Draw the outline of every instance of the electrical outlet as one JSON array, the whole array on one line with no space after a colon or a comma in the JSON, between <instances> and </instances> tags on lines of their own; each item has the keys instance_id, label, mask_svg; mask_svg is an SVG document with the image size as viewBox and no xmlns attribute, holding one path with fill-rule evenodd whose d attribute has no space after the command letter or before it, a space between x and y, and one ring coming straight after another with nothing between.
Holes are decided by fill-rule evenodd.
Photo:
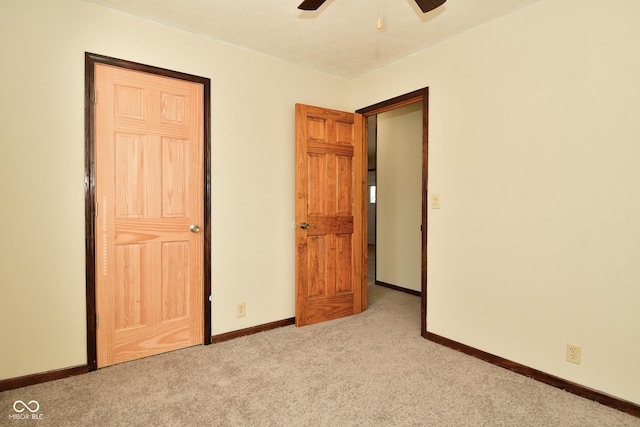
<instances>
[{"instance_id":1,"label":"electrical outlet","mask_svg":"<svg viewBox=\"0 0 640 427\"><path fill-rule=\"evenodd\" d=\"M246 314L246 304L245 302L241 302L236 304L236 317L244 317Z\"/></svg>"},{"instance_id":2,"label":"electrical outlet","mask_svg":"<svg viewBox=\"0 0 640 427\"><path fill-rule=\"evenodd\" d=\"M581 358L581 346L576 344L567 343L566 354L566 360L571 363L580 364Z\"/></svg>"}]
</instances>

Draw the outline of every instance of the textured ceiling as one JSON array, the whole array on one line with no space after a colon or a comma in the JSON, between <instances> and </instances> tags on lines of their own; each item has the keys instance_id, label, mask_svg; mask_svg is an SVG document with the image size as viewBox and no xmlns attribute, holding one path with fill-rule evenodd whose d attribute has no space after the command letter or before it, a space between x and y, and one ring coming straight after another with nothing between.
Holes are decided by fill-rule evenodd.
<instances>
[{"instance_id":1,"label":"textured ceiling","mask_svg":"<svg viewBox=\"0 0 640 427\"><path fill-rule=\"evenodd\" d=\"M505 15L539 0L449 0L442 6L424 15L413 0L329 0L317 11L299 11L296 6L303 0L84 0L92 3L132 14L259 52L347 79L361 76L498 17ZM378 19L382 20L382 29L377 28Z\"/></svg>"}]
</instances>

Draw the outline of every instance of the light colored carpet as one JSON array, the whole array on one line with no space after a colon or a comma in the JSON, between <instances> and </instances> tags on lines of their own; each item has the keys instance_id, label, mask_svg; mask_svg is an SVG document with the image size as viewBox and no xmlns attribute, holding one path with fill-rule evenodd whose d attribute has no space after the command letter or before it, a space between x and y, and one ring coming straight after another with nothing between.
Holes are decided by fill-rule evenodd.
<instances>
[{"instance_id":1,"label":"light colored carpet","mask_svg":"<svg viewBox=\"0 0 640 427\"><path fill-rule=\"evenodd\" d=\"M102 369L92 373L0 393L0 425L17 426L135 426L458 426L640 426L640 419L530 379L430 342L420 337L420 297L370 285L370 309L360 315L302 328L290 326L209 346L199 346ZM42 420L12 420L8 418L15 400L38 400Z\"/></svg>"}]
</instances>

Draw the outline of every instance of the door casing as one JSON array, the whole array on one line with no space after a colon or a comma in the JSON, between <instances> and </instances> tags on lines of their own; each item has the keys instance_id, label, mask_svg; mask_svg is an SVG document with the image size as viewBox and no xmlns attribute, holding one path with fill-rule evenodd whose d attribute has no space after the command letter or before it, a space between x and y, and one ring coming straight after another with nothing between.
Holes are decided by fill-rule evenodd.
<instances>
[{"instance_id":1,"label":"door casing","mask_svg":"<svg viewBox=\"0 0 640 427\"><path fill-rule=\"evenodd\" d=\"M86 52L85 57L85 194L85 214L86 292L87 364L90 371L97 370L96 313L95 251L95 223L96 211L95 188L95 171L96 165L94 124L95 112L94 67L99 63L202 84L203 92L204 157L203 161L204 183L204 220L201 232L204 234L203 261L203 289L202 302L203 306L204 334L203 341L205 345L211 344L211 305L210 301L211 289L211 160L210 79L92 53Z\"/></svg>"},{"instance_id":2,"label":"door casing","mask_svg":"<svg viewBox=\"0 0 640 427\"><path fill-rule=\"evenodd\" d=\"M423 116L422 119L422 238L421 261L421 335L426 338L427 334L427 264L428 198L428 116L429 106L428 102L429 88L426 87L356 110L356 112L363 115L365 120L364 128L368 129L367 122L369 117L410 104L418 102L422 103ZM363 222L367 223L367 218L363 218ZM365 167L366 174L369 167Z\"/></svg>"}]
</instances>

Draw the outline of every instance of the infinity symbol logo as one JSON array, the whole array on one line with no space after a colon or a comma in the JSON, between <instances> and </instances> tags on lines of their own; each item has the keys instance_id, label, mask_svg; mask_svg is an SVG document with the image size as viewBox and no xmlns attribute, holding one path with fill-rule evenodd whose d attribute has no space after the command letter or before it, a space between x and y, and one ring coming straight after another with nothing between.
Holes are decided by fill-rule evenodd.
<instances>
[{"instance_id":1,"label":"infinity symbol logo","mask_svg":"<svg viewBox=\"0 0 640 427\"><path fill-rule=\"evenodd\" d=\"M18 401L14 402L13 407L14 411L20 413L24 411L26 409L32 413L34 413L38 411L40 407L38 402L36 400L32 400L27 403L25 403L20 400L16 400ZM35 404L35 409L31 409L31 403ZM18 408L21 404L22 408L18 410Z\"/></svg>"}]
</instances>

